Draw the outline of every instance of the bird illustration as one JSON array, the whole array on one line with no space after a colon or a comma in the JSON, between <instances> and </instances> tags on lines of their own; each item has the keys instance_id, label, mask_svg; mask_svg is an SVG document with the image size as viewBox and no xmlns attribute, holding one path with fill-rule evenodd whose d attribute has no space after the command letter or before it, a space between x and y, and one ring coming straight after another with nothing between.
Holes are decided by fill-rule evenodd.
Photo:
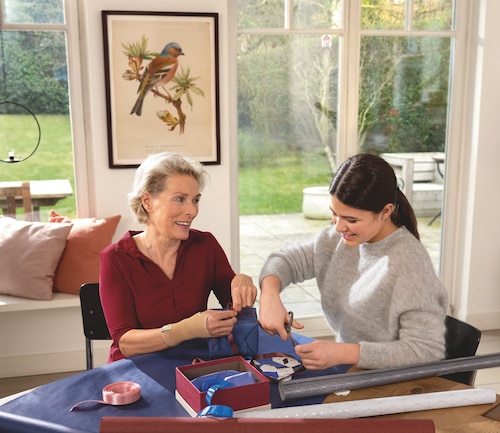
<instances>
[{"instance_id":1,"label":"bird illustration","mask_svg":"<svg viewBox=\"0 0 500 433\"><path fill-rule=\"evenodd\" d=\"M156 86L168 83L175 75L178 65L178 55L185 55L180 46L177 42L169 42L163 49L160 54L151 61L146 68L140 82L138 90L138 97L130 113L141 117L144 99L149 91Z\"/></svg>"}]
</instances>

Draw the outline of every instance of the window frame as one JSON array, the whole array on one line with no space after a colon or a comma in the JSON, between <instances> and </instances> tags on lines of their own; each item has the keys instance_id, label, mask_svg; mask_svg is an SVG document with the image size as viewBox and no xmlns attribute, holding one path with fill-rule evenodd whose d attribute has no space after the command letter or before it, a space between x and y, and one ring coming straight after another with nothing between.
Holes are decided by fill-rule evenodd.
<instances>
[{"instance_id":1,"label":"window frame","mask_svg":"<svg viewBox=\"0 0 500 433\"><path fill-rule=\"evenodd\" d=\"M340 29L315 29L307 30L290 28L293 10L292 0L285 0L286 9L284 20L285 26L279 29L267 28L236 29L237 34L260 34L273 35L315 34L322 35L326 33L340 36L341 63L339 71L339 92L338 111L346 114L338 117L337 160L341 161L358 152L358 113L360 46L362 36L446 37L451 38L452 52L450 67L452 78L449 91L448 120L445 150L447 157L446 175L444 183L444 195L442 221L446 220L441 229L441 257L439 271L441 278L451 297L453 292L452 288L457 284L457 259L449 251L455 251L459 243L457 232L461 224L460 214L454 210L460 208L460 198L464 192L464 183L459 181L464 164L463 159L467 151L465 124L464 120L467 83L467 61L469 57L467 36L477 17L479 5L463 0L455 0L454 28L449 30L432 31L426 30L414 30L409 26L403 30L362 30L361 24L362 0L344 0L342 10L342 25ZM406 0L411 4L414 0ZM448 143L454 143L452 148Z\"/></svg>"}]
</instances>

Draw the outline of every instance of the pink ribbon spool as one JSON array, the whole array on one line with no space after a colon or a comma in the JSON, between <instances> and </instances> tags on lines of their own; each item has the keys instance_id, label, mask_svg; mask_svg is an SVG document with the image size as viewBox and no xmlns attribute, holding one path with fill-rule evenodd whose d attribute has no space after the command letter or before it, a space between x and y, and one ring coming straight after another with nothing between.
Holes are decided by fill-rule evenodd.
<instances>
[{"instance_id":1,"label":"pink ribbon spool","mask_svg":"<svg viewBox=\"0 0 500 433\"><path fill-rule=\"evenodd\" d=\"M116 382L108 385L103 388L102 393L104 402L111 405L125 405L130 404L139 400L141 396L141 390L140 385L134 382Z\"/></svg>"},{"instance_id":2,"label":"pink ribbon spool","mask_svg":"<svg viewBox=\"0 0 500 433\"><path fill-rule=\"evenodd\" d=\"M85 400L74 404L70 410L71 412L80 405L84 403L89 403L89 402L113 405L127 405L138 401L141 397L141 389L140 385L134 382L122 381L124 382L116 382L106 385L102 390L103 400Z\"/></svg>"}]
</instances>

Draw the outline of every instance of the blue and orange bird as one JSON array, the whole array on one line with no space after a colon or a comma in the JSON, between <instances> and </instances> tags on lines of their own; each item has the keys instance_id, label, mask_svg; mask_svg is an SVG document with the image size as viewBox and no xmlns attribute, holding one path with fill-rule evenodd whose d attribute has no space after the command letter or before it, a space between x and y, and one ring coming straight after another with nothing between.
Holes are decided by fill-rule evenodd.
<instances>
[{"instance_id":1,"label":"blue and orange bird","mask_svg":"<svg viewBox=\"0 0 500 433\"><path fill-rule=\"evenodd\" d=\"M149 91L156 86L168 83L175 75L178 65L178 56L184 54L179 44L175 42L169 42L163 49L160 54L151 61L146 68L140 82L138 90L138 97L130 113L141 117L144 99Z\"/></svg>"}]
</instances>

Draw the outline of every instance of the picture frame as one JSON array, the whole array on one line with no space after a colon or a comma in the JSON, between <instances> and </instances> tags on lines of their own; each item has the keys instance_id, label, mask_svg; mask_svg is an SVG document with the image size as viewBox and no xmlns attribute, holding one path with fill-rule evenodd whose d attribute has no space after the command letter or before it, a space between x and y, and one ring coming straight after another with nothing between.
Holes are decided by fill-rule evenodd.
<instances>
[{"instance_id":1,"label":"picture frame","mask_svg":"<svg viewBox=\"0 0 500 433\"><path fill-rule=\"evenodd\" d=\"M133 11L103 11L102 15L104 50L105 85L106 96L109 168L135 168L150 154L165 151L178 153L208 165L220 165L219 57L218 44L218 13L149 12Z\"/></svg>"}]
</instances>

